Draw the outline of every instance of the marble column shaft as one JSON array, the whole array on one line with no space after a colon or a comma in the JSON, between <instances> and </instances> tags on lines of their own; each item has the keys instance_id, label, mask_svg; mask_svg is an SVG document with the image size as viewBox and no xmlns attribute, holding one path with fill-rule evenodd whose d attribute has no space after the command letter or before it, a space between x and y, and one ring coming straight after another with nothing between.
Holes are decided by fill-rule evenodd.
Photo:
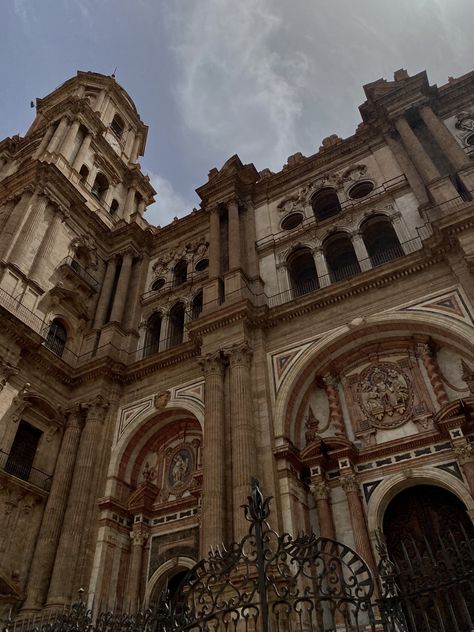
<instances>
[{"instance_id":1,"label":"marble column shaft","mask_svg":"<svg viewBox=\"0 0 474 632\"><path fill-rule=\"evenodd\" d=\"M315 481L311 486L311 490L315 501L318 518L321 537L335 540L335 530L330 499L330 490L327 484L324 480Z\"/></svg>"},{"instance_id":2,"label":"marble column shaft","mask_svg":"<svg viewBox=\"0 0 474 632\"><path fill-rule=\"evenodd\" d=\"M224 417L224 366L221 353L217 352L202 359L200 363L203 369L205 380L205 409L203 449L203 482L202 505L201 544L201 556L205 557L212 546L219 545L226 541L225 534L225 440Z\"/></svg>"},{"instance_id":3,"label":"marble column shaft","mask_svg":"<svg viewBox=\"0 0 474 632\"><path fill-rule=\"evenodd\" d=\"M94 501L90 496L90 491L94 478L101 434L101 425L109 404L99 395L94 401L87 405L86 421L82 433L74 469L69 496L48 595L48 605L61 605L70 601L74 591L78 589L74 584L76 580L76 571L83 533L85 526L83 522L89 508L89 503Z\"/></svg>"},{"instance_id":4,"label":"marble column shaft","mask_svg":"<svg viewBox=\"0 0 474 632\"><path fill-rule=\"evenodd\" d=\"M25 272L26 265L26 255L29 251L31 247L33 238L36 234L49 201L49 199L43 195L38 195L34 201L30 205L29 213L11 251L10 260Z\"/></svg>"},{"instance_id":5,"label":"marble column shaft","mask_svg":"<svg viewBox=\"0 0 474 632\"><path fill-rule=\"evenodd\" d=\"M130 564L128 578L127 595L126 600L128 603L124 604L129 607L132 612L139 610L140 600L140 588L142 572L143 558L143 550L148 534L143 531L141 527L135 527L130 534L131 542Z\"/></svg>"},{"instance_id":6,"label":"marble column shaft","mask_svg":"<svg viewBox=\"0 0 474 632\"><path fill-rule=\"evenodd\" d=\"M107 311L111 297L116 270L117 262L116 256L112 256L108 261L106 270L96 309L93 327L97 329L101 328L105 322Z\"/></svg>"},{"instance_id":7,"label":"marble column shaft","mask_svg":"<svg viewBox=\"0 0 474 632\"><path fill-rule=\"evenodd\" d=\"M420 204L424 204L428 203L428 196L423 181L401 143L389 134L384 135L386 141L401 169L404 173L413 192Z\"/></svg>"},{"instance_id":8,"label":"marble column shaft","mask_svg":"<svg viewBox=\"0 0 474 632\"><path fill-rule=\"evenodd\" d=\"M83 421L83 412L79 404L67 412L67 421L56 465L51 488L44 513L40 531L31 565L26 592L27 597L22 610L36 610L42 607L47 595L50 577L53 567L73 474Z\"/></svg>"},{"instance_id":9,"label":"marble column shaft","mask_svg":"<svg viewBox=\"0 0 474 632\"><path fill-rule=\"evenodd\" d=\"M131 275L131 271L133 260L133 256L131 252L127 252L123 254L122 260L122 264L116 289L110 320L117 323L122 324L123 315L128 292L128 289Z\"/></svg>"},{"instance_id":10,"label":"marble column shaft","mask_svg":"<svg viewBox=\"0 0 474 632\"><path fill-rule=\"evenodd\" d=\"M420 354L438 403L441 406L448 404L449 400L442 380L440 370L436 358L436 351L428 344L421 344L417 347Z\"/></svg>"},{"instance_id":11,"label":"marble column shaft","mask_svg":"<svg viewBox=\"0 0 474 632\"><path fill-rule=\"evenodd\" d=\"M69 123L69 120L67 116L63 116L52 137L49 143L47 148L48 152L52 153L56 151L64 135L66 129Z\"/></svg>"},{"instance_id":12,"label":"marble column shaft","mask_svg":"<svg viewBox=\"0 0 474 632\"><path fill-rule=\"evenodd\" d=\"M236 344L226 352L230 366L229 378L230 384L230 392L232 463L232 474L234 529L233 538L238 542L248 531L248 524L241 509L241 505L245 504L249 492L251 479L257 475L257 464L255 438L256 431L252 424L252 392L250 376L251 351L247 343Z\"/></svg>"},{"instance_id":13,"label":"marble column shaft","mask_svg":"<svg viewBox=\"0 0 474 632\"><path fill-rule=\"evenodd\" d=\"M241 242L240 225L239 206L237 200L232 200L227 203L228 215L228 236L229 258L229 271L230 271L240 268L242 264L241 257Z\"/></svg>"},{"instance_id":14,"label":"marble column shaft","mask_svg":"<svg viewBox=\"0 0 474 632\"><path fill-rule=\"evenodd\" d=\"M218 207L213 207L210 211L210 232L209 255L209 278L212 279L218 277L221 271L220 268L221 247L220 240L220 216Z\"/></svg>"},{"instance_id":15,"label":"marble column shaft","mask_svg":"<svg viewBox=\"0 0 474 632\"><path fill-rule=\"evenodd\" d=\"M425 150L420 141L405 118L401 117L395 122L395 126L410 157L420 173L425 183L428 183L440 176L440 173Z\"/></svg>"},{"instance_id":16,"label":"marble column shaft","mask_svg":"<svg viewBox=\"0 0 474 632\"><path fill-rule=\"evenodd\" d=\"M323 378L325 389L329 402L330 419L335 431L335 435L346 437L347 435L341 406L339 397L338 384L337 379L329 374Z\"/></svg>"},{"instance_id":17,"label":"marble column shaft","mask_svg":"<svg viewBox=\"0 0 474 632\"><path fill-rule=\"evenodd\" d=\"M374 574L376 573L376 567L367 527L364 509L360 495L360 489L355 474L341 475L341 485L343 488L347 499L355 546L356 550L367 564Z\"/></svg>"},{"instance_id":18,"label":"marble column shaft","mask_svg":"<svg viewBox=\"0 0 474 632\"><path fill-rule=\"evenodd\" d=\"M438 117L429 106L425 106L420 109L420 113L423 120L431 133L437 142L442 151L444 151L454 168L457 170L469 165L469 159L454 137L442 121Z\"/></svg>"}]
</instances>

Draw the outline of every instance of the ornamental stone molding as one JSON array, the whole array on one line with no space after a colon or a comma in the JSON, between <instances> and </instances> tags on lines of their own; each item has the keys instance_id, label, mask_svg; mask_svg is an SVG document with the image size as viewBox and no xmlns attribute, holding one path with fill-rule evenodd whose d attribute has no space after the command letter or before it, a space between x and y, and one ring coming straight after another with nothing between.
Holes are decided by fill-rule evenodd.
<instances>
[{"instance_id":1,"label":"ornamental stone molding","mask_svg":"<svg viewBox=\"0 0 474 632\"><path fill-rule=\"evenodd\" d=\"M457 459L461 465L468 463L474 463L474 450L472 444L467 444L467 443L463 445L459 445L454 448L454 451Z\"/></svg>"},{"instance_id":2,"label":"ornamental stone molding","mask_svg":"<svg viewBox=\"0 0 474 632\"><path fill-rule=\"evenodd\" d=\"M359 494L360 492L360 488L358 480L355 474L346 474L340 478L341 485L343 489L346 494L355 492Z\"/></svg>"},{"instance_id":3,"label":"ornamental stone molding","mask_svg":"<svg viewBox=\"0 0 474 632\"><path fill-rule=\"evenodd\" d=\"M162 410L166 407L170 400L171 396L171 390L166 390L159 393L154 397L153 402L154 408L158 410Z\"/></svg>"},{"instance_id":4,"label":"ornamental stone molding","mask_svg":"<svg viewBox=\"0 0 474 632\"><path fill-rule=\"evenodd\" d=\"M469 108L469 109L462 111L456 115L455 127L460 130L470 132L474 132L474 108Z\"/></svg>"},{"instance_id":5,"label":"ornamental stone molding","mask_svg":"<svg viewBox=\"0 0 474 632\"><path fill-rule=\"evenodd\" d=\"M132 546L144 546L149 537L148 532L144 530L141 525L134 528L130 533L130 539Z\"/></svg>"},{"instance_id":6,"label":"ornamental stone molding","mask_svg":"<svg viewBox=\"0 0 474 632\"><path fill-rule=\"evenodd\" d=\"M461 359L461 363L462 379L468 387L470 393L474 395L474 371L465 361Z\"/></svg>"},{"instance_id":7,"label":"ornamental stone molding","mask_svg":"<svg viewBox=\"0 0 474 632\"><path fill-rule=\"evenodd\" d=\"M83 404L84 409L86 412L86 422L103 422L106 414L110 405L111 404L107 401L100 395L99 395L89 402Z\"/></svg>"},{"instance_id":8,"label":"ornamental stone molding","mask_svg":"<svg viewBox=\"0 0 474 632\"><path fill-rule=\"evenodd\" d=\"M310 490L315 500L329 500L330 494L329 487L325 481L319 481L310 485Z\"/></svg>"},{"instance_id":9,"label":"ornamental stone molding","mask_svg":"<svg viewBox=\"0 0 474 632\"><path fill-rule=\"evenodd\" d=\"M30 383L26 383L13 399L8 414L10 421L17 424L20 420L24 410L30 407L31 403L28 399L30 392L31 387Z\"/></svg>"},{"instance_id":10,"label":"ornamental stone molding","mask_svg":"<svg viewBox=\"0 0 474 632\"><path fill-rule=\"evenodd\" d=\"M198 364L200 365L205 376L210 375L223 375L225 368L225 359L223 356L221 351L217 351L217 352L210 354L204 356L198 360Z\"/></svg>"},{"instance_id":11,"label":"ornamental stone molding","mask_svg":"<svg viewBox=\"0 0 474 632\"><path fill-rule=\"evenodd\" d=\"M169 272L179 261L184 260L188 262L197 262L204 257L208 253L209 243L203 235L201 237L191 242L186 243L182 243L162 255L153 263L152 268L155 277L163 276Z\"/></svg>"},{"instance_id":12,"label":"ornamental stone molding","mask_svg":"<svg viewBox=\"0 0 474 632\"><path fill-rule=\"evenodd\" d=\"M253 353L253 351L247 341L235 344L228 348L224 350L224 355L229 361L230 366L233 367L241 366L250 367Z\"/></svg>"},{"instance_id":13,"label":"ornamental stone molding","mask_svg":"<svg viewBox=\"0 0 474 632\"><path fill-rule=\"evenodd\" d=\"M19 371L17 367L2 359L0 359L0 390L1 392L11 377L17 375Z\"/></svg>"}]
</instances>

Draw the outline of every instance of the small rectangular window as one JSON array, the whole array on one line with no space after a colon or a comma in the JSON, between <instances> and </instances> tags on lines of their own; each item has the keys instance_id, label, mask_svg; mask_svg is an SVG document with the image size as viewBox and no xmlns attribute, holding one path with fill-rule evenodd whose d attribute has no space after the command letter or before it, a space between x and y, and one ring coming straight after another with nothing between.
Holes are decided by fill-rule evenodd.
<instances>
[{"instance_id":1,"label":"small rectangular window","mask_svg":"<svg viewBox=\"0 0 474 632\"><path fill-rule=\"evenodd\" d=\"M28 480L32 467L33 462L36 454L38 445L42 432L38 429L24 421L20 421L19 426L12 445L5 467L5 471L23 480Z\"/></svg>"}]
</instances>

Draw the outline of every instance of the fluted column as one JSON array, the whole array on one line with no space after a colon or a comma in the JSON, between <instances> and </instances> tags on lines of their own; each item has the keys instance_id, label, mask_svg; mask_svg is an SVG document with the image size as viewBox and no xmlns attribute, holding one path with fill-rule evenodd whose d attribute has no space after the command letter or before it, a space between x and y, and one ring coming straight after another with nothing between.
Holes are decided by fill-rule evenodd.
<instances>
[{"instance_id":1,"label":"fluted column","mask_svg":"<svg viewBox=\"0 0 474 632\"><path fill-rule=\"evenodd\" d=\"M83 140L80 147L72 166L77 171L79 171L84 162L90 147L92 140L92 136L89 132Z\"/></svg>"},{"instance_id":2,"label":"fluted column","mask_svg":"<svg viewBox=\"0 0 474 632\"><path fill-rule=\"evenodd\" d=\"M406 151L399 141L391 136L390 134L386 134L385 139L401 169L404 173L413 192L420 204L426 204L428 201L428 196L423 181L406 152Z\"/></svg>"},{"instance_id":3,"label":"fluted column","mask_svg":"<svg viewBox=\"0 0 474 632\"><path fill-rule=\"evenodd\" d=\"M238 201L234 199L227 203L228 214L228 237L229 259L229 271L237 269L242 266L241 255L241 245L240 222Z\"/></svg>"},{"instance_id":4,"label":"fluted column","mask_svg":"<svg viewBox=\"0 0 474 632\"><path fill-rule=\"evenodd\" d=\"M24 217L27 213L30 205L36 201L37 193L30 190L27 190L23 192L13 208L7 220L0 236L0 257L5 260L6 260L15 242L19 228L21 225Z\"/></svg>"},{"instance_id":5,"label":"fluted column","mask_svg":"<svg viewBox=\"0 0 474 632\"><path fill-rule=\"evenodd\" d=\"M401 117L395 121L395 126L409 155L420 173L425 183L428 183L441 176L438 170L427 153L416 135L405 118Z\"/></svg>"},{"instance_id":6,"label":"fluted column","mask_svg":"<svg viewBox=\"0 0 474 632\"><path fill-rule=\"evenodd\" d=\"M454 447L454 451L457 459L462 468L472 496L474 497L474 449L472 444L465 442L467 443Z\"/></svg>"},{"instance_id":7,"label":"fluted column","mask_svg":"<svg viewBox=\"0 0 474 632\"><path fill-rule=\"evenodd\" d=\"M138 611L140 603L140 586L142 574L143 554L144 546L148 538L148 534L141 524L136 524L130 534L131 546L130 563L126 601L126 605L130 608L131 612Z\"/></svg>"},{"instance_id":8,"label":"fluted column","mask_svg":"<svg viewBox=\"0 0 474 632\"><path fill-rule=\"evenodd\" d=\"M133 253L130 251L126 251L122 257L122 264L116 289L111 315L110 320L121 324L123 316L130 278L133 259Z\"/></svg>"},{"instance_id":9,"label":"fluted column","mask_svg":"<svg viewBox=\"0 0 474 632\"><path fill-rule=\"evenodd\" d=\"M428 375L430 382L439 405L443 406L449 403L449 401L441 376L440 370L436 358L436 352L432 345L422 343L417 345L417 351L422 360Z\"/></svg>"},{"instance_id":10,"label":"fluted column","mask_svg":"<svg viewBox=\"0 0 474 632\"><path fill-rule=\"evenodd\" d=\"M425 106L420 109L420 113L423 120L440 147L445 153L453 166L457 170L469 165L469 159L454 137L445 125L432 110L430 106Z\"/></svg>"},{"instance_id":11,"label":"fluted column","mask_svg":"<svg viewBox=\"0 0 474 632\"><path fill-rule=\"evenodd\" d=\"M359 264L362 272L371 268L372 264L361 232L357 231L352 234L351 240Z\"/></svg>"},{"instance_id":12,"label":"fluted column","mask_svg":"<svg viewBox=\"0 0 474 632\"><path fill-rule=\"evenodd\" d=\"M106 270L99 298L96 309L93 327L98 330L105 322L107 311L111 297L117 264L117 258L114 254L108 261Z\"/></svg>"},{"instance_id":13,"label":"fluted column","mask_svg":"<svg viewBox=\"0 0 474 632\"><path fill-rule=\"evenodd\" d=\"M39 534L30 570L26 592L26 599L21 610L39 610L43 605L47 595L50 577L53 567L71 483L83 422L84 412L79 404L67 411L67 421L55 469L51 490L47 501Z\"/></svg>"},{"instance_id":14,"label":"fluted column","mask_svg":"<svg viewBox=\"0 0 474 632\"><path fill-rule=\"evenodd\" d=\"M108 403L99 395L87 406L86 421L82 434L78 451L66 510L58 547L48 595L48 606L61 605L70 601L73 592L79 588L74 585L78 558L84 526L83 521L88 512L90 499L90 489L93 482L95 467L100 447L101 424L108 408Z\"/></svg>"},{"instance_id":15,"label":"fluted column","mask_svg":"<svg viewBox=\"0 0 474 632\"><path fill-rule=\"evenodd\" d=\"M255 439L256 431L252 423L252 393L250 375L252 352L248 344L244 343L233 345L226 353L230 366L230 400L232 460L233 511L234 539L238 542L248 531L248 524L241 509L241 505L245 504L251 478L257 475L256 448Z\"/></svg>"},{"instance_id":16,"label":"fluted column","mask_svg":"<svg viewBox=\"0 0 474 632\"><path fill-rule=\"evenodd\" d=\"M34 157L38 157L41 155L48 145L54 133L54 126L50 124L48 128L47 128L39 145L35 152Z\"/></svg>"},{"instance_id":17,"label":"fluted column","mask_svg":"<svg viewBox=\"0 0 474 632\"><path fill-rule=\"evenodd\" d=\"M56 151L64 135L66 129L69 123L69 120L67 116L63 116L47 147L47 151L51 153Z\"/></svg>"},{"instance_id":18,"label":"fluted column","mask_svg":"<svg viewBox=\"0 0 474 632\"><path fill-rule=\"evenodd\" d=\"M80 124L79 120L76 119L71 123L69 128L61 145L60 152L66 160L70 159L76 137L79 130Z\"/></svg>"},{"instance_id":19,"label":"fluted column","mask_svg":"<svg viewBox=\"0 0 474 632\"><path fill-rule=\"evenodd\" d=\"M201 542L201 556L205 557L211 547L225 542L225 442L224 419L224 368L223 359L220 352L204 356L200 362L205 378L205 407L203 453L203 482L202 505Z\"/></svg>"},{"instance_id":20,"label":"fluted column","mask_svg":"<svg viewBox=\"0 0 474 632\"><path fill-rule=\"evenodd\" d=\"M335 540L335 530L330 499L330 489L327 484L321 477L312 481L310 488L315 501L321 537Z\"/></svg>"},{"instance_id":21,"label":"fluted column","mask_svg":"<svg viewBox=\"0 0 474 632\"><path fill-rule=\"evenodd\" d=\"M34 201L29 205L30 209L23 226L16 240L10 256L10 261L15 264L25 272L27 265L26 257L31 247L32 241L37 232L47 206L50 200L44 195L38 195Z\"/></svg>"},{"instance_id":22,"label":"fluted column","mask_svg":"<svg viewBox=\"0 0 474 632\"><path fill-rule=\"evenodd\" d=\"M359 484L356 477L352 472L347 474L341 474L341 485L345 493L348 505L350 518L355 545L356 550L368 565L374 574L376 573L376 566L371 545L361 498Z\"/></svg>"},{"instance_id":23,"label":"fluted column","mask_svg":"<svg viewBox=\"0 0 474 632\"><path fill-rule=\"evenodd\" d=\"M140 147L141 141L141 136L137 135L134 141L132 152L130 157L130 161L135 163L138 159L138 155Z\"/></svg>"},{"instance_id":24,"label":"fluted column","mask_svg":"<svg viewBox=\"0 0 474 632\"><path fill-rule=\"evenodd\" d=\"M221 271L220 268L221 251L220 236L220 215L218 206L210 208L210 229L209 252L209 278L212 279L219 276Z\"/></svg>"},{"instance_id":25,"label":"fluted column","mask_svg":"<svg viewBox=\"0 0 474 632\"><path fill-rule=\"evenodd\" d=\"M343 414L340 402L338 388L338 379L328 373L323 379L325 389L329 403L329 411L331 423L335 431L335 435L345 437L347 436L346 431Z\"/></svg>"},{"instance_id":26,"label":"fluted column","mask_svg":"<svg viewBox=\"0 0 474 632\"><path fill-rule=\"evenodd\" d=\"M42 275L48 261L49 256L53 250L57 240L61 224L67 217L67 213L58 207L53 207L53 215L51 219L30 267L30 278L41 285Z\"/></svg>"}]
</instances>

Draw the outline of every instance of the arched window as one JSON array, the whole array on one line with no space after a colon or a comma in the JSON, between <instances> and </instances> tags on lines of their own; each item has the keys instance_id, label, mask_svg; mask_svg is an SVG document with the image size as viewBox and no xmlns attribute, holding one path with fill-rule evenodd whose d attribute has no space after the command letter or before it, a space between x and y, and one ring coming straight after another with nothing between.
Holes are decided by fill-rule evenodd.
<instances>
[{"instance_id":1,"label":"arched window","mask_svg":"<svg viewBox=\"0 0 474 632\"><path fill-rule=\"evenodd\" d=\"M109 183L105 175L101 173L97 173L91 192L99 200L103 200L105 194L109 187Z\"/></svg>"},{"instance_id":2,"label":"arched window","mask_svg":"<svg viewBox=\"0 0 474 632\"><path fill-rule=\"evenodd\" d=\"M369 181L362 181L353 185L349 190L348 194L351 199L360 199L365 197L372 192L374 188L374 184Z\"/></svg>"},{"instance_id":3,"label":"arched window","mask_svg":"<svg viewBox=\"0 0 474 632\"><path fill-rule=\"evenodd\" d=\"M62 322L58 319L54 319L51 323L46 337L45 346L57 355L62 356L66 344L67 338L67 334L66 329Z\"/></svg>"},{"instance_id":4,"label":"arched window","mask_svg":"<svg viewBox=\"0 0 474 632\"><path fill-rule=\"evenodd\" d=\"M344 233L338 233L328 238L324 244L324 250L330 276L332 282L334 282L349 278L361 272L360 267L351 241L348 235Z\"/></svg>"},{"instance_id":5,"label":"arched window","mask_svg":"<svg viewBox=\"0 0 474 632\"><path fill-rule=\"evenodd\" d=\"M203 293L201 289L196 295L193 300L192 303L192 318L193 320L198 318L202 312L203 308Z\"/></svg>"},{"instance_id":6,"label":"arched window","mask_svg":"<svg viewBox=\"0 0 474 632\"><path fill-rule=\"evenodd\" d=\"M472 147L473 145L474 147L474 134L470 134L466 139L465 142L466 146Z\"/></svg>"},{"instance_id":7,"label":"arched window","mask_svg":"<svg viewBox=\"0 0 474 632\"><path fill-rule=\"evenodd\" d=\"M177 286L182 284L187 281L187 260L181 260L175 265L174 270L174 285Z\"/></svg>"},{"instance_id":8,"label":"arched window","mask_svg":"<svg viewBox=\"0 0 474 632\"><path fill-rule=\"evenodd\" d=\"M82 181L86 182L89 175L89 168L84 164L83 164L80 169L79 174L81 178Z\"/></svg>"},{"instance_id":9,"label":"arched window","mask_svg":"<svg viewBox=\"0 0 474 632\"><path fill-rule=\"evenodd\" d=\"M111 123L110 127L113 132L119 139L122 137L124 130L125 125L123 119L117 114L116 113Z\"/></svg>"},{"instance_id":10,"label":"arched window","mask_svg":"<svg viewBox=\"0 0 474 632\"><path fill-rule=\"evenodd\" d=\"M117 213L119 206L119 204L117 200L115 199L113 199L110 208L110 213L111 215L115 215Z\"/></svg>"},{"instance_id":11,"label":"arched window","mask_svg":"<svg viewBox=\"0 0 474 632\"><path fill-rule=\"evenodd\" d=\"M291 253L287 260L287 267L293 296L300 296L320 288L313 256L309 248L299 248Z\"/></svg>"},{"instance_id":12,"label":"arched window","mask_svg":"<svg viewBox=\"0 0 474 632\"><path fill-rule=\"evenodd\" d=\"M314 214L317 220L322 221L338 214L341 210L340 203L336 192L333 188L326 187L317 192L313 197L311 202Z\"/></svg>"},{"instance_id":13,"label":"arched window","mask_svg":"<svg viewBox=\"0 0 474 632\"><path fill-rule=\"evenodd\" d=\"M145 340L144 357L147 357L156 353L159 351L160 340L162 324L162 318L161 313L155 313L147 320L147 327Z\"/></svg>"},{"instance_id":14,"label":"arched window","mask_svg":"<svg viewBox=\"0 0 474 632\"><path fill-rule=\"evenodd\" d=\"M404 253L394 229L387 217L383 216L374 216L365 221L361 228L363 239L371 261L372 266L377 266L399 257L403 255Z\"/></svg>"},{"instance_id":15,"label":"arched window","mask_svg":"<svg viewBox=\"0 0 474 632\"><path fill-rule=\"evenodd\" d=\"M183 342L184 328L185 308L183 303L178 303L170 310L169 317L169 348L180 344Z\"/></svg>"}]
</instances>

